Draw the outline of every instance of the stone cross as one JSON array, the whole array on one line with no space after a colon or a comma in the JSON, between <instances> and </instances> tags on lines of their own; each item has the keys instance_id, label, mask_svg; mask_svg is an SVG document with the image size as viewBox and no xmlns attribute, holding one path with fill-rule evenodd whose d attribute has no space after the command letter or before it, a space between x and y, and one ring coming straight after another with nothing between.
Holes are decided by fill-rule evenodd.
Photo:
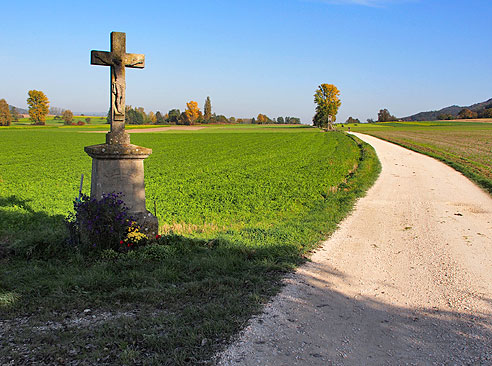
<instances>
[{"instance_id":1,"label":"stone cross","mask_svg":"<svg viewBox=\"0 0 492 366\"><path fill-rule=\"evenodd\" d=\"M144 173L144 160L152 153L152 149L130 144L129 134L125 130L125 67L144 68L144 55L126 53L125 33L117 32L111 32L111 52L91 51L91 65L111 66L111 85L110 94L111 130L106 136L106 144L87 146L83 149L92 159L91 190L91 198L101 199L103 195L115 192L123 194L123 200L128 208L130 214L138 223L143 233L151 237L158 234L158 219L146 209Z\"/></svg>"},{"instance_id":2,"label":"stone cross","mask_svg":"<svg viewBox=\"0 0 492 366\"><path fill-rule=\"evenodd\" d=\"M125 67L138 68L144 68L145 58L144 54L132 54L126 53L126 34L122 32L111 32L110 40L111 46L111 52L103 51L91 51L91 64L95 65L110 66L111 70L110 89L110 106L111 126L110 131L106 137L106 144L130 144L129 134L125 130L125 91L126 87L125 76Z\"/></svg>"}]
</instances>

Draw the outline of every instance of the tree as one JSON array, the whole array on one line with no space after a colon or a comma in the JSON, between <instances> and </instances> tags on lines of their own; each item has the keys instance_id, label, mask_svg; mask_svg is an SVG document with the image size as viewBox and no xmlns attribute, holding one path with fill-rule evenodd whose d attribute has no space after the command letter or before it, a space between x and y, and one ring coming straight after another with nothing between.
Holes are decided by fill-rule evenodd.
<instances>
[{"instance_id":1,"label":"tree","mask_svg":"<svg viewBox=\"0 0 492 366\"><path fill-rule=\"evenodd\" d=\"M231 116L229 119L229 123L236 123L236 121L235 117Z\"/></svg>"},{"instance_id":2,"label":"tree","mask_svg":"<svg viewBox=\"0 0 492 366\"><path fill-rule=\"evenodd\" d=\"M65 110L62 115L62 117L65 122L65 124L70 125L73 120L73 114L71 110Z\"/></svg>"},{"instance_id":3,"label":"tree","mask_svg":"<svg viewBox=\"0 0 492 366\"><path fill-rule=\"evenodd\" d=\"M207 96L204 107L204 116L203 116L205 121L209 121L211 119L212 113L211 101L209 96Z\"/></svg>"},{"instance_id":4,"label":"tree","mask_svg":"<svg viewBox=\"0 0 492 366\"><path fill-rule=\"evenodd\" d=\"M128 124L135 124L139 125L143 124L146 117L145 113L143 112L143 108L136 108L138 107L133 108L130 106L126 106L125 111L125 123Z\"/></svg>"},{"instance_id":5,"label":"tree","mask_svg":"<svg viewBox=\"0 0 492 366\"><path fill-rule=\"evenodd\" d=\"M183 118L184 124L190 125L194 124L196 120L200 117L201 117L201 113L198 107L198 103L194 101L190 101L187 105L187 109L183 112Z\"/></svg>"},{"instance_id":6,"label":"tree","mask_svg":"<svg viewBox=\"0 0 492 366\"><path fill-rule=\"evenodd\" d=\"M396 121L397 119L396 117L390 114L390 112L386 109L381 109L378 114L378 122L385 122L392 121Z\"/></svg>"},{"instance_id":7,"label":"tree","mask_svg":"<svg viewBox=\"0 0 492 366\"><path fill-rule=\"evenodd\" d=\"M360 120L358 119L354 119L354 118L350 116L346 121L347 124L355 124L360 123Z\"/></svg>"},{"instance_id":8,"label":"tree","mask_svg":"<svg viewBox=\"0 0 492 366\"><path fill-rule=\"evenodd\" d=\"M284 124L285 122L284 123L284 118L282 117L278 117L277 119L277 123L280 124Z\"/></svg>"},{"instance_id":9,"label":"tree","mask_svg":"<svg viewBox=\"0 0 492 366\"><path fill-rule=\"evenodd\" d=\"M150 111L147 116L149 121L150 121L151 124L155 124L157 120L156 115L155 116L154 112Z\"/></svg>"},{"instance_id":10,"label":"tree","mask_svg":"<svg viewBox=\"0 0 492 366\"><path fill-rule=\"evenodd\" d=\"M451 120L455 117L453 115L444 113L442 113L437 116L438 121L439 120Z\"/></svg>"},{"instance_id":11,"label":"tree","mask_svg":"<svg viewBox=\"0 0 492 366\"><path fill-rule=\"evenodd\" d=\"M179 109L173 109L168 112L168 119L169 123L173 124L177 124L181 113Z\"/></svg>"},{"instance_id":12,"label":"tree","mask_svg":"<svg viewBox=\"0 0 492 366\"><path fill-rule=\"evenodd\" d=\"M155 115L156 119L156 123L159 124L164 124L165 120L164 122L164 117L162 115L160 111L157 111Z\"/></svg>"},{"instance_id":13,"label":"tree","mask_svg":"<svg viewBox=\"0 0 492 366\"><path fill-rule=\"evenodd\" d=\"M285 117L285 124L299 124L301 123L300 118L294 117Z\"/></svg>"},{"instance_id":14,"label":"tree","mask_svg":"<svg viewBox=\"0 0 492 366\"><path fill-rule=\"evenodd\" d=\"M463 119L472 119L477 118L478 114L475 112L467 108L463 108L458 114L458 118Z\"/></svg>"},{"instance_id":15,"label":"tree","mask_svg":"<svg viewBox=\"0 0 492 366\"><path fill-rule=\"evenodd\" d=\"M9 107L5 99L0 99L0 126L10 126L12 118L10 112Z\"/></svg>"},{"instance_id":16,"label":"tree","mask_svg":"<svg viewBox=\"0 0 492 366\"><path fill-rule=\"evenodd\" d=\"M332 128L331 123L336 121L336 117L339 108L341 104L340 97L340 92L337 87L331 84L321 84L316 91L314 95L314 100L316 104L316 113L313 118L313 122L315 126L326 128Z\"/></svg>"},{"instance_id":17,"label":"tree","mask_svg":"<svg viewBox=\"0 0 492 366\"><path fill-rule=\"evenodd\" d=\"M219 115L217 116L216 117L216 122L219 123L229 123L229 120L223 115Z\"/></svg>"},{"instance_id":18,"label":"tree","mask_svg":"<svg viewBox=\"0 0 492 366\"><path fill-rule=\"evenodd\" d=\"M369 118L367 119L367 123L375 123L375 121L373 119Z\"/></svg>"},{"instance_id":19,"label":"tree","mask_svg":"<svg viewBox=\"0 0 492 366\"><path fill-rule=\"evenodd\" d=\"M18 122L19 120L20 115L19 114L16 108L17 107L12 107L11 111L10 112L12 117L12 121L14 122Z\"/></svg>"},{"instance_id":20,"label":"tree","mask_svg":"<svg viewBox=\"0 0 492 366\"><path fill-rule=\"evenodd\" d=\"M492 118L492 108L487 108L489 109L484 109L480 114L480 118Z\"/></svg>"},{"instance_id":21,"label":"tree","mask_svg":"<svg viewBox=\"0 0 492 366\"><path fill-rule=\"evenodd\" d=\"M259 113L256 119L256 123L259 124L266 124L270 122L271 122L270 118L265 115Z\"/></svg>"},{"instance_id":22,"label":"tree","mask_svg":"<svg viewBox=\"0 0 492 366\"><path fill-rule=\"evenodd\" d=\"M29 107L29 112L30 118L33 123L37 125L45 125L46 117L48 113L49 109L49 101L45 94L41 91L34 90L30 90L28 93L29 96L27 100L27 103Z\"/></svg>"}]
</instances>

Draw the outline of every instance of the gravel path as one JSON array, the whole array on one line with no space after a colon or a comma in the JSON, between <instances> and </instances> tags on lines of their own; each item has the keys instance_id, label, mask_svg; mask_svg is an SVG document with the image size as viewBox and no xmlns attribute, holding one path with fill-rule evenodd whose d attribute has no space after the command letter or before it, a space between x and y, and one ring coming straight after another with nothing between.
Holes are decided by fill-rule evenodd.
<instances>
[{"instance_id":1,"label":"gravel path","mask_svg":"<svg viewBox=\"0 0 492 366\"><path fill-rule=\"evenodd\" d=\"M266 308L262 315L252 320L239 339L218 358L219 365L492 365L492 198L459 173L436 160L369 136L357 135L375 148L382 163L382 172L376 183L358 203L352 215L341 224L339 230L312 256L312 261L287 278L285 288Z\"/></svg>"}]
</instances>

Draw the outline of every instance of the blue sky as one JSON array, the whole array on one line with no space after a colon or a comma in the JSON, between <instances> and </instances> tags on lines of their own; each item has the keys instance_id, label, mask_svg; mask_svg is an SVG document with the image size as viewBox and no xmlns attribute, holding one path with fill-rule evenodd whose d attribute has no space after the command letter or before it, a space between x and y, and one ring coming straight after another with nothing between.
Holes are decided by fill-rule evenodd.
<instances>
[{"instance_id":1,"label":"blue sky","mask_svg":"<svg viewBox=\"0 0 492 366\"><path fill-rule=\"evenodd\" d=\"M310 123L314 112L313 93L320 83L334 84L340 89L342 102L337 121L343 121L350 116L361 119L376 118L378 110L385 107L399 117L454 104L466 105L492 98L492 22L492 0L331 0L127 1L20 1L2 3L2 19L0 26L0 96L10 104L25 108L28 89L43 90L54 106L81 112L105 112L109 104L109 71L107 67L90 66L90 49L109 50L109 32L118 31L127 32L127 52L146 54L146 68L127 70L127 104L165 112L173 108L184 110L186 101L195 100L202 109L206 96L210 96L214 113L247 118L262 113L270 117L297 116L305 123Z\"/></svg>"}]
</instances>

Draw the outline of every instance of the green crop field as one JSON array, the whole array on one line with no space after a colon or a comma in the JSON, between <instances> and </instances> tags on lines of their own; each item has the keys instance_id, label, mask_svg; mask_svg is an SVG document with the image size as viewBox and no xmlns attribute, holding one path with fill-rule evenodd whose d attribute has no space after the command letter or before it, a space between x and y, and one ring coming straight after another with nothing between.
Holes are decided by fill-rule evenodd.
<instances>
[{"instance_id":1,"label":"green crop field","mask_svg":"<svg viewBox=\"0 0 492 366\"><path fill-rule=\"evenodd\" d=\"M360 132L375 136L436 158L451 166L465 175L492 194L492 123L476 121L471 122L463 121L434 121L430 122L404 122L368 124L350 125L351 131ZM347 131L347 124L343 129Z\"/></svg>"},{"instance_id":2,"label":"green crop field","mask_svg":"<svg viewBox=\"0 0 492 366\"><path fill-rule=\"evenodd\" d=\"M73 116L73 121L75 124L79 121L85 122L86 118L90 118L90 124L95 125L100 125L106 123L106 118L99 116ZM46 125L45 126L53 127L54 126L63 126L65 122L61 119L55 119L54 116L48 116L45 121ZM32 121L28 118L19 118L18 122L12 122L12 126L32 126Z\"/></svg>"},{"instance_id":3,"label":"green crop field","mask_svg":"<svg viewBox=\"0 0 492 366\"><path fill-rule=\"evenodd\" d=\"M283 274L301 263L313 248L336 228L337 223L350 211L355 201L374 182L380 166L372 148L342 133L321 133L316 129L299 127L215 126L196 131L174 131L132 134L132 143L152 148L154 153L145 161L147 205L152 213L155 207L164 241L126 254L85 258L64 248L63 240L66 236L63 220L77 194L81 174L85 175L84 192L89 193L91 160L83 151L84 146L101 143L105 135L89 132L93 127L0 128L0 154L0 361L19 363L50 363L84 360L90 363L151 364L189 365L210 362L211 358L278 289ZM5 248L15 250L15 256Z\"/></svg>"}]
</instances>

